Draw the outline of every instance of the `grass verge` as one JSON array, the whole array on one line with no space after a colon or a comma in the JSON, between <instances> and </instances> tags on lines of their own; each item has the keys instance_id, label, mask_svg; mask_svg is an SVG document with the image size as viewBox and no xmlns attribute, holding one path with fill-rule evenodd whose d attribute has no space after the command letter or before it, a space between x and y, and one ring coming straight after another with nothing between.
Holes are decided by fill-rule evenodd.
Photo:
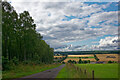
<instances>
[{"instance_id":1,"label":"grass verge","mask_svg":"<svg viewBox=\"0 0 120 80\"><path fill-rule=\"evenodd\" d=\"M61 70L58 74L56 78L56 79L61 78L67 80L64 78L86 78L86 75L80 74L79 75L80 72L76 70L75 66L69 65L71 64L65 64L67 65L63 68Z\"/></svg>"},{"instance_id":2,"label":"grass verge","mask_svg":"<svg viewBox=\"0 0 120 80\"><path fill-rule=\"evenodd\" d=\"M50 69L55 68L61 65L62 64L49 64L35 65L25 65L19 64L19 66L15 66L13 70L5 71L3 71L2 76L2 78L6 80L12 78L18 78L30 75L44 71Z\"/></svg>"}]
</instances>

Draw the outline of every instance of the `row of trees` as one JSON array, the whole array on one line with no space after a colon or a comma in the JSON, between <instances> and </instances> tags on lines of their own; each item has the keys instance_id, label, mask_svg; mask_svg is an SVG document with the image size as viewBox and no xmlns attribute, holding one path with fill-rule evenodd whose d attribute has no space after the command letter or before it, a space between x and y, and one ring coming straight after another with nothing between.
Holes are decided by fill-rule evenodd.
<instances>
[{"instance_id":1,"label":"row of trees","mask_svg":"<svg viewBox=\"0 0 120 80\"><path fill-rule=\"evenodd\" d=\"M42 63L52 63L53 61L53 50L54 52L53 48L49 48L51 47L43 40L41 39L44 38L40 35L41 34L36 32L36 24L34 24L34 21L30 15L28 11L23 11L25 12L21 13L18 15L12 6L7 2L2 2L2 51L3 55L2 55L3 57L8 59L9 61L13 59L14 58L18 59L19 62L28 61L38 61Z\"/></svg>"},{"instance_id":2,"label":"row of trees","mask_svg":"<svg viewBox=\"0 0 120 80\"><path fill-rule=\"evenodd\" d=\"M74 60L68 60L68 63L74 63L72 64L80 63L78 64L90 63L90 60L86 60L82 61L80 58L78 62Z\"/></svg>"}]
</instances>

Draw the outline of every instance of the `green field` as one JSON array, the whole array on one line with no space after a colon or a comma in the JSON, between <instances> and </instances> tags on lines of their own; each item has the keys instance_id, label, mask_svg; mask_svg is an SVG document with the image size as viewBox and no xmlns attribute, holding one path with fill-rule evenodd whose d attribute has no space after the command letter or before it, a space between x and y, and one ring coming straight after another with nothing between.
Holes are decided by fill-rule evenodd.
<instances>
[{"instance_id":1,"label":"green field","mask_svg":"<svg viewBox=\"0 0 120 80\"><path fill-rule=\"evenodd\" d=\"M90 75L85 78L91 78L92 72L93 69L95 73L94 72L95 76L94 74L95 78L118 78L118 64L76 64L74 65L80 68L84 71L86 69L87 70L87 74L88 74ZM79 71L76 70L76 71L71 68L72 69L68 69L68 67L64 67L59 73L57 76L57 78L70 78L70 77L74 78L76 75L76 78L83 78L86 76L84 75L78 75L80 74ZM73 71L70 71L71 70Z\"/></svg>"},{"instance_id":2,"label":"green field","mask_svg":"<svg viewBox=\"0 0 120 80\"><path fill-rule=\"evenodd\" d=\"M2 75L3 79L12 78L18 78L29 75L37 73L50 69L55 68L61 65L62 64L49 64L35 65L22 65L20 64L19 66L15 66L13 70L5 71L3 71Z\"/></svg>"}]
</instances>

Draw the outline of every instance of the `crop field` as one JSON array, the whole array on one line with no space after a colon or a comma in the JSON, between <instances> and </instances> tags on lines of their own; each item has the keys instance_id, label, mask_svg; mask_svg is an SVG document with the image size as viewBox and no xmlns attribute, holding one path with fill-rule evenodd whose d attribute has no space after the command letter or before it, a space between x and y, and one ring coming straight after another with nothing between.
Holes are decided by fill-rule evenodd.
<instances>
[{"instance_id":1,"label":"crop field","mask_svg":"<svg viewBox=\"0 0 120 80\"><path fill-rule=\"evenodd\" d=\"M83 61L88 60L92 61L96 61L95 58L88 58L86 59L80 59Z\"/></svg>"},{"instance_id":2,"label":"crop field","mask_svg":"<svg viewBox=\"0 0 120 80\"><path fill-rule=\"evenodd\" d=\"M118 61L118 54L96 54L96 55L99 59L99 61Z\"/></svg>"},{"instance_id":3,"label":"crop field","mask_svg":"<svg viewBox=\"0 0 120 80\"><path fill-rule=\"evenodd\" d=\"M68 58L64 60L64 62L68 62L70 60L79 61L79 56L80 58L81 56L81 60L85 61L84 60L96 61L93 54L89 54L85 55L68 55ZM82 58L83 57L89 57L87 58Z\"/></svg>"},{"instance_id":4,"label":"crop field","mask_svg":"<svg viewBox=\"0 0 120 80\"><path fill-rule=\"evenodd\" d=\"M79 61L79 58L68 58L63 61L65 62L69 62L67 61L71 60L74 61L72 60L76 61Z\"/></svg>"},{"instance_id":5,"label":"crop field","mask_svg":"<svg viewBox=\"0 0 120 80\"><path fill-rule=\"evenodd\" d=\"M68 55L68 57L94 57L94 55L92 54L89 54L85 55Z\"/></svg>"}]
</instances>

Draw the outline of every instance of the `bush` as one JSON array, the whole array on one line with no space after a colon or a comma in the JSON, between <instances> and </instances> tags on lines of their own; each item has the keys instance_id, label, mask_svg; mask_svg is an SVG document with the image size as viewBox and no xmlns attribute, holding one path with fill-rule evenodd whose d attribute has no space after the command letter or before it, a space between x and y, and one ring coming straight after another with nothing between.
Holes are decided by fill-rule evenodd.
<instances>
[{"instance_id":1,"label":"bush","mask_svg":"<svg viewBox=\"0 0 120 80\"><path fill-rule=\"evenodd\" d=\"M77 62L73 60L72 64L73 63L76 64Z\"/></svg>"},{"instance_id":2,"label":"bush","mask_svg":"<svg viewBox=\"0 0 120 80\"><path fill-rule=\"evenodd\" d=\"M78 62L79 64L83 63L81 59L80 58Z\"/></svg>"},{"instance_id":3,"label":"bush","mask_svg":"<svg viewBox=\"0 0 120 80\"><path fill-rule=\"evenodd\" d=\"M65 62L62 62L62 64L65 64Z\"/></svg>"},{"instance_id":4,"label":"bush","mask_svg":"<svg viewBox=\"0 0 120 80\"><path fill-rule=\"evenodd\" d=\"M70 60L68 60L68 63L72 63L72 61Z\"/></svg>"},{"instance_id":5,"label":"bush","mask_svg":"<svg viewBox=\"0 0 120 80\"><path fill-rule=\"evenodd\" d=\"M118 63L115 61L108 61L108 63Z\"/></svg>"},{"instance_id":6,"label":"bush","mask_svg":"<svg viewBox=\"0 0 120 80\"><path fill-rule=\"evenodd\" d=\"M83 61L83 63L88 63L88 61Z\"/></svg>"},{"instance_id":7,"label":"bush","mask_svg":"<svg viewBox=\"0 0 120 80\"><path fill-rule=\"evenodd\" d=\"M98 58L95 53L94 56L97 62L98 61L100 60Z\"/></svg>"},{"instance_id":8,"label":"bush","mask_svg":"<svg viewBox=\"0 0 120 80\"><path fill-rule=\"evenodd\" d=\"M2 57L2 67L3 71L6 70L10 70L10 66L8 58L6 58Z\"/></svg>"},{"instance_id":9,"label":"bush","mask_svg":"<svg viewBox=\"0 0 120 80\"><path fill-rule=\"evenodd\" d=\"M73 60L69 60L68 63L71 63L76 64L77 62L75 60L71 61Z\"/></svg>"},{"instance_id":10,"label":"bush","mask_svg":"<svg viewBox=\"0 0 120 80\"><path fill-rule=\"evenodd\" d=\"M20 64L19 63L19 61L15 56L12 60L12 62L16 65Z\"/></svg>"},{"instance_id":11,"label":"bush","mask_svg":"<svg viewBox=\"0 0 120 80\"><path fill-rule=\"evenodd\" d=\"M90 63L90 60L88 60L88 63Z\"/></svg>"},{"instance_id":12,"label":"bush","mask_svg":"<svg viewBox=\"0 0 120 80\"><path fill-rule=\"evenodd\" d=\"M58 59L56 56L54 59Z\"/></svg>"}]
</instances>

